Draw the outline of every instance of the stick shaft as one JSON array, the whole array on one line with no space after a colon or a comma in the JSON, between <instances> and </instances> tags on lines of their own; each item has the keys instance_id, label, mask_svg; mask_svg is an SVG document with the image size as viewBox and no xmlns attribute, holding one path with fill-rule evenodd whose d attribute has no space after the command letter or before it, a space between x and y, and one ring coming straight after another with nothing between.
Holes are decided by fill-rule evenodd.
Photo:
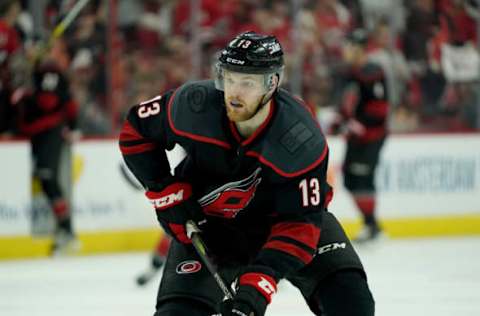
<instances>
[{"instance_id":1,"label":"stick shaft","mask_svg":"<svg viewBox=\"0 0 480 316\"><path fill-rule=\"evenodd\" d=\"M233 299L233 293L228 287L226 283L219 274L217 268L208 256L206 250L206 246L203 240L199 234L199 229L193 221L188 221L186 227L187 225L187 235L191 238L192 244L196 250L201 259L204 263L214 278L216 282L220 288L227 299Z\"/></svg>"},{"instance_id":2,"label":"stick shaft","mask_svg":"<svg viewBox=\"0 0 480 316\"><path fill-rule=\"evenodd\" d=\"M69 27L73 20L77 17L80 12L86 5L90 0L79 0L71 9L69 12L63 19L54 29L51 35L50 39L55 39L61 36L68 27Z\"/></svg>"},{"instance_id":3,"label":"stick shaft","mask_svg":"<svg viewBox=\"0 0 480 316\"><path fill-rule=\"evenodd\" d=\"M62 20L62 21L57 24L51 33L46 43L41 46L40 47L37 52L33 58L32 63L34 64L37 62L42 60L43 58L51 48L56 40L61 36L79 14L81 10L85 7L90 0L79 0L71 9L68 13Z\"/></svg>"}]
</instances>

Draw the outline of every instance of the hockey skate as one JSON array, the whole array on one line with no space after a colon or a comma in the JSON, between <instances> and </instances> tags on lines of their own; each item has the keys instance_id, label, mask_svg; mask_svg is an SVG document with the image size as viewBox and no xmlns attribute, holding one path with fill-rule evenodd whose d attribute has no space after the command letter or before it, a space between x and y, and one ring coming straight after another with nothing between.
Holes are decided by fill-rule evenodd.
<instances>
[{"instance_id":1,"label":"hockey skate","mask_svg":"<svg viewBox=\"0 0 480 316\"><path fill-rule=\"evenodd\" d=\"M372 243L385 239L385 235L381 229L378 225L365 225L355 238L354 237L353 242L360 244Z\"/></svg>"},{"instance_id":2,"label":"hockey skate","mask_svg":"<svg viewBox=\"0 0 480 316\"><path fill-rule=\"evenodd\" d=\"M155 276L163 266L165 261L164 257L157 254L156 254L154 255L153 255L149 269L144 272L137 277L136 280L137 285L142 286L143 286L153 279Z\"/></svg>"},{"instance_id":3,"label":"hockey skate","mask_svg":"<svg viewBox=\"0 0 480 316\"><path fill-rule=\"evenodd\" d=\"M54 256L73 255L79 253L81 246L79 241L73 233L62 229L59 229L55 234L51 250L51 255Z\"/></svg>"}]
</instances>

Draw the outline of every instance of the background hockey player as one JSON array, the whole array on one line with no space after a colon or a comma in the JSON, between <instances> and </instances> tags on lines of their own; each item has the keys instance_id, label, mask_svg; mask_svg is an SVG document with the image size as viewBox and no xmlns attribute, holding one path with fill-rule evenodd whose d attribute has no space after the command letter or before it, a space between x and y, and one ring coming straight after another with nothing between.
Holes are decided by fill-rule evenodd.
<instances>
[{"instance_id":1,"label":"background hockey player","mask_svg":"<svg viewBox=\"0 0 480 316\"><path fill-rule=\"evenodd\" d=\"M59 172L62 150L67 143L76 139L79 135L76 128L77 104L70 94L68 81L54 60L50 58L46 58L37 62L33 71L31 88L22 93L21 97L16 101L19 114L19 129L22 134L30 138L32 156L34 165L34 174L40 181L42 190L45 194L53 211L56 223L54 241L51 249L52 253L64 253L78 250L79 245L76 240L72 225L71 208L60 183Z\"/></svg>"},{"instance_id":2,"label":"background hockey player","mask_svg":"<svg viewBox=\"0 0 480 316\"><path fill-rule=\"evenodd\" d=\"M159 223L173 238L159 289L155 315L211 315L219 312L224 316L262 316L273 298L280 280L287 279L298 288L312 311L317 315L374 315L374 304L360 260L337 220L326 208L333 194L326 181L328 145L316 121L301 101L279 87L283 74L283 50L275 37L246 32L233 39L222 52L216 65L216 80L186 83L177 89L137 105L130 110L120 136L120 149L128 166L145 187L147 197L155 208ZM193 219L201 229L201 235L208 247L208 254L218 268L221 277L229 283L235 281L235 294L232 299L223 301L224 296L211 274L201 261L186 234L185 223ZM175 144L180 144L188 154L171 175L165 151L173 148Z\"/></svg>"},{"instance_id":3,"label":"background hockey player","mask_svg":"<svg viewBox=\"0 0 480 316\"><path fill-rule=\"evenodd\" d=\"M374 240L382 236L381 229L376 217L375 210L376 203L375 174L381 152L387 133L387 120L389 109L385 76L382 68L378 65L369 61L366 47L368 40L368 33L362 29L358 29L350 34L344 50L344 58L348 66L346 84L340 109L339 119L336 123L334 129L338 129L343 124L347 141L347 147L343 166L344 184L351 194L358 208L362 212L364 226L354 241L362 242Z\"/></svg>"}]
</instances>

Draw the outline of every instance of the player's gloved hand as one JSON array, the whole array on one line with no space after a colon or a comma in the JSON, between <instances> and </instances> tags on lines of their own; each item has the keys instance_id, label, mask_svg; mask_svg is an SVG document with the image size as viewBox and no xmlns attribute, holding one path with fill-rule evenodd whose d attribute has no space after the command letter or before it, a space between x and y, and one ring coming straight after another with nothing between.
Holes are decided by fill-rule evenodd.
<instances>
[{"instance_id":1,"label":"player's gloved hand","mask_svg":"<svg viewBox=\"0 0 480 316\"><path fill-rule=\"evenodd\" d=\"M192 197L192 188L190 184L185 182L175 182L170 184L160 191L147 191L146 194L147 197L155 208L157 217L164 230L178 241L186 244L191 243L190 239L187 237L185 225L188 220L194 220L197 224L206 221L201 207Z\"/></svg>"},{"instance_id":2,"label":"player's gloved hand","mask_svg":"<svg viewBox=\"0 0 480 316\"><path fill-rule=\"evenodd\" d=\"M357 120L352 118L353 119L349 119L346 126L347 130L347 133L353 136L361 137L362 136L366 133L366 127L361 123Z\"/></svg>"},{"instance_id":3,"label":"player's gloved hand","mask_svg":"<svg viewBox=\"0 0 480 316\"><path fill-rule=\"evenodd\" d=\"M219 309L222 316L264 316L267 306L271 301L272 296L277 292L277 279L271 275L273 275L272 270L266 267L256 266L250 266L238 279L238 286L237 291L233 299L227 300L220 303Z\"/></svg>"}]
</instances>

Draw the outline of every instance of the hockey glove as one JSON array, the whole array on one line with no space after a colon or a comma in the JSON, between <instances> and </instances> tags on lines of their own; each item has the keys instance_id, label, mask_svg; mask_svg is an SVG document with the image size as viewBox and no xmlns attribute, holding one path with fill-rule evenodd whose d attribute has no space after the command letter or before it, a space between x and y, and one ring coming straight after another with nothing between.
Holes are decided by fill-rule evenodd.
<instances>
[{"instance_id":1,"label":"hockey glove","mask_svg":"<svg viewBox=\"0 0 480 316\"><path fill-rule=\"evenodd\" d=\"M352 118L353 119L349 119L347 123L346 122L347 135L356 136L354 137L359 137L363 136L366 132L366 127L361 123L357 120Z\"/></svg>"},{"instance_id":2,"label":"hockey glove","mask_svg":"<svg viewBox=\"0 0 480 316\"><path fill-rule=\"evenodd\" d=\"M222 316L264 316L267 306L271 301L271 297L276 293L277 287L277 283L276 278L272 276L273 274L271 269L259 266L250 266L238 279L238 287L233 299L224 301L220 304L219 310Z\"/></svg>"},{"instance_id":3,"label":"hockey glove","mask_svg":"<svg viewBox=\"0 0 480 316\"><path fill-rule=\"evenodd\" d=\"M151 191L147 191L146 195L155 208L157 217L158 220L166 232L178 241L185 244L191 243L190 239L187 237L185 225L188 220L192 220L198 223L203 222L205 219L200 205L192 198L192 188L190 184L183 182L177 182L169 185L159 192Z\"/></svg>"}]
</instances>

